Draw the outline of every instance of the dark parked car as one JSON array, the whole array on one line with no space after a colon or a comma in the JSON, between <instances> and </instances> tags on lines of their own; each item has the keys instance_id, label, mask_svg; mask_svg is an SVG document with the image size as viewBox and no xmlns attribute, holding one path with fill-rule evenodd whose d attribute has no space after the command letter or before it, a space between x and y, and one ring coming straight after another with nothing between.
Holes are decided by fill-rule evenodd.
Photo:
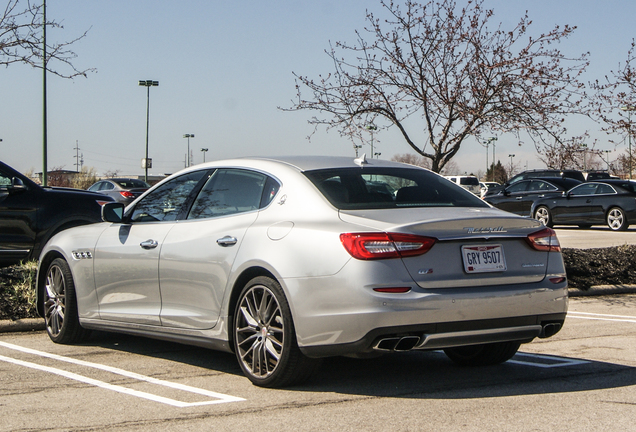
<instances>
[{"instance_id":1,"label":"dark parked car","mask_svg":"<svg viewBox=\"0 0 636 432\"><path fill-rule=\"evenodd\" d=\"M590 182L582 184L564 193L560 196L538 200L534 203L532 210L533 217L549 227L556 225L576 225L585 228L595 225L607 224L613 231L621 231L627 229L631 221L636 221L636 194L633 183L625 180L608 180L601 182Z\"/></svg>"},{"instance_id":2,"label":"dark parked car","mask_svg":"<svg viewBox=\"0 0 636 432\"><path fill-rule=\"evenodd\" d=\"M533 170L526 170L516 175L511 178L501 186L489 188L486 192L485 196L497 194L501 192L505 188L519 181L532 178L554 179L555 178L568 178L577 180L584 183L586 180L584 175L581 171L575 170L538 169Z\"/></svg>"},{"instance_id":3,"label":"dark parked car","mask_svg":"<svg viewBox=\"0 0 636 432\"><path fill-rule=\"evenodd\" d=\"M555 177L553 178L535 178L518 181L513 184L506 187L497 194L491 195L486 195L483 199L490 204L500 209L523 216L532 216L531 209L533 203L539 199L554 196L561 196L562 192L570 189L582 183L576 179Z\"/></svg>"},{"instance_id":4,"label":"dark parked car","mask_svg":"<svg viewBox=\"0 0 636 432\"><path fill-rule=\"evenodd\" d=\"M42 187L4 163L0 161L0 267L16 264L23 260L37 259L42 248L52 235L67 228L101 221L101 205L106 202L113 202L112 198L95 193L73 189Z\"/></svg>"},{"instance_id":5,"label":"dark parked car","mask_svg":"<svg viewBox=\"0 0 636 432\"><path fill-rule=\"evenodd\" d=\"M142 180L129 178L113 178L101 180L90 186L87 190L101 193L112 197L115 201L129 204L146 191L150 186Z\"/></svg>"}]
</instances>

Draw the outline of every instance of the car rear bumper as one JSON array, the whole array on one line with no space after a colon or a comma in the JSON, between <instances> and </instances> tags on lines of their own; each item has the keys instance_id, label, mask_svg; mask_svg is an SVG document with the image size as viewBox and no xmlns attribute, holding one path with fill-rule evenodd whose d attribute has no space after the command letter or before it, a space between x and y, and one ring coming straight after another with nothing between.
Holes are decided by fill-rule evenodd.
<instances>
[{"instance_id":1,"label":"car rear bumper","mask_svg":"<svg viewBox=\"0 0 636 432\"><path fill-rule=\"evenodd\" d=\"M411 291L403 294L377 293L372 286L354 285L349 281L334 277L324 278L290 279L284 281L293 306L292 312L299 346L306 355L315 357L357 353L384 349L395 350L390 341L378 344L381 340L394 338L398 351L402 343L412 349L429 349L512 340L527 341L556 333L554 323L560 329L566 315L568 303L567 282L553 284L547 278L540 282L526 284L439 289L424 289L410 281ZM402 342L403 336L414 336Z\"/></svg>"}]
</instances>

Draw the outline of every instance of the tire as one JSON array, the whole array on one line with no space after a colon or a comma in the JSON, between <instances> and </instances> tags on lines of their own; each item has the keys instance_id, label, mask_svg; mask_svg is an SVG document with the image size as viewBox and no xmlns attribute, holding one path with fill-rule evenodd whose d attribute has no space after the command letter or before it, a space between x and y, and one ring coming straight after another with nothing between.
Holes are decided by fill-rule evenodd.
<instances>
[{"instance_id":1,"label":"tire","mask_svg":"<svg viewBox=\"0 0 636 432\"><path fill-rule=\"evenodd\" d=\"M616 231L624 231L628 229L629 224L626 216L624 212L621 208L617 207L612 207L608 212L606 218L607 224L611 230Z\"/></svg>"},{"instance_id":2,"label":"tire","mask_svg":"<svg viewBox=\"0 0 636 432\"><path fill-rule=\"evenodd\" d=\"M279 283L268 277L261 276L253 279L243 288L236 306L233 323L233 340L235 353L240 366L244 373L253 384L263 387L283 387L302 383L313 375L321 363L320 359L311 359L303 355L297 345L295 330L288 302Z\"/></svg>"},{"instance_id":3,"label":"tire","mask_svg":"<svg viewBox=\"0 0 636 432\"><path fill-rule=\"evenodd\" d=\"M551 216L549 209L545 206L540 206L535 210L534 217L535 219L540 221L541 222L547 227L552 228L553 224Z\"/></svg>"},{"instance_id":4,"label":"tire","mask_svg":"<svg viewBox=\"0 0 636 432\"><path fill-rule=\"evenodd\" d=\"M504 342L488 344L451 348L444 349L445 354L454 362L463 366L482 366L500 364L512 358L516 353L520 346L520 342L513 341L509 342Z\"/></svg>"},{"instance_id":5,"label":"tire","mask_svg":"<svg viewBox=\"0 0 636 432\"><path fill-rule=\"evenodd\" d=\"M52 261L47 270L43 300L43 308L47 333L53 342L63 344L71 344L83 341L90 335L90 331L81 327L79 319L74 282L70 269L66 261L60 257Z\"/></svg>"}]
</instances>

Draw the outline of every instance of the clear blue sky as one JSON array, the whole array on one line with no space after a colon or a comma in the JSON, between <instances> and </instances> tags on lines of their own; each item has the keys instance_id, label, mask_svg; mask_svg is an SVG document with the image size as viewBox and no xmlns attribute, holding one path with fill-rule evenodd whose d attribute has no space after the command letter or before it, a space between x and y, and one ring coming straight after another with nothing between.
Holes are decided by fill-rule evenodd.
<instances>
[{"instance_id":1,"label":"clear blue sky","mask_svg":"<svg viewBox=\"0 0 636 432\"><path fill-rule=\"evenodd\" d=\"M324 51L331 41L355 41L354 29L363 29L366 8L378 13L380 4L376 0L256 1L185 0L179 1L131 0L47 0L47 16L62 23L65 28L48 32L49 41L70 40L90 28L87 37L71 47L78 56L73 62L79 69L94 68L98 71L71 81L48 75L48 166L75 170L75 147L77 142L86 167L94 167L99 175L108 170L119 170L121 174L143 174L140 163L145 151L146 115L146 88L138 86L138 80L159 80L159 87L150 88L150 157L154 160L150 174L172 173L184 167L187 146L186 133L196 134L190 142L196 164L202 161L201 147L207 147L206 161L239 156L301 154L355 155L351 143L333 131L320 130L309 142L306 138L314 128L306 123L311 112L281 112L277 107L289 107L295 95L293 72L315 77L333 70ZM591 51L588 79L601 78L624 61L632 38L636 36L633 21L636 16L636 1L551 0L486 0L486 6L495 9L494 22L502 21L505 28L511 28L527 9L533 22L533 34L551 29L555 24L578 25L576 33L558 48L573 57ZM0 70L0 139L0 159L21 171L42 171L42 72L17 63ZM520 147L513 137L500 136L496 146L497 158L509 164L508 154L515 153L515 163L532 168L542 167L529 141ZM461 172L474 172L485 169L485 149L472 140L466 142L455 160ZM398 135L380 133L375 144L383 159L411 151ZM587 129L600 140L597 148L614 149L597 125L572 122L573 131Z\"/></svg>"}]
</instances>

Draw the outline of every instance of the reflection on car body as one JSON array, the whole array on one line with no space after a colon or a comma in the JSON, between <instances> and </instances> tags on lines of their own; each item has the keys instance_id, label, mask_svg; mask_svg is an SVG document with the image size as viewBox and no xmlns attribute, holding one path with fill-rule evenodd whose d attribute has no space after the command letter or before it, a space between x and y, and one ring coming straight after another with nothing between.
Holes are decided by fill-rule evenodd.
<instances>
[{"instance_id":1,"label":"reflection on car body","mask_svg":"<svg viewBox=\"0 0 636 432\"><path fill-rule=\"evenodd\" d=\"M213 162L190 167L164 180L123 211L123 204L114 203L104 206L104 223L63 232L50 241L43 252L38 274L38 311L45 317L47 330L53 342L70 343L83 340L91 329L125 332L233 351L244 373L253 383L263 386L285 386L305 380L315 371L322 357L341 355L364 356L398 351L443 349L451 359L462 364L495 364L508 360L523 343L558 332L567 310L567 280L556 234L533 219L519 217L490 207L475 195L425 169L388 161L324 157L295 157L278 159L256 158Z\"/></svg>"}]
</instances>

